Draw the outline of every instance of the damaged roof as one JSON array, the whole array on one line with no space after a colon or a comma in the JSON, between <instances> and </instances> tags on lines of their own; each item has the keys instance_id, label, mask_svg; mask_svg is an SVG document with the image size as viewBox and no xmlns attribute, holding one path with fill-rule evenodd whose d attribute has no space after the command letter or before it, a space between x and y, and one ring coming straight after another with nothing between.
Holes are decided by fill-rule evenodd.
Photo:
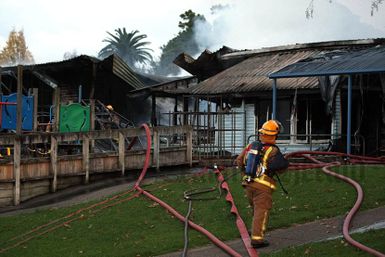
<instances>
[{"instance_id":1,"label":"damaged roof","mask_svg":"<svg viewBox=\"0 0 385 257\"><path fill-rule=\"evenodd\" d=\"M240 59L234 62L232 59L222 60L221 56L238 51L234 49L224 46L216 52L212 52L206 49L200 55L196 60L191 56L186 53L182 53L175 58L174 63L191 74L197 77L201 81L206 79L240 62Z\"/></svg>"},{"instance_id":2,"label":"damaged roof","mask_svg":"<svg viewBox=\"0 0 385 257\"><path fill-rule=\"evenodd\" d=\"M307 51L300 51L280 53L267 53L249 58L236 65L233 66L202 82L192 89L192 94L221 94L244 93L248 93L256 91L269 90L271 89L272 83L268 76L271 72L308 57L314 54L314 51L311 50ZM282 88L290 89L299 88L316 88L319 82L314 78L301 78L299 79L285 79L279 82L279 87Z\"/></svg>"},{"instance_id":3,"label":"damaged roof","mask_svg":"<svg viewBox=\"0 0 385 257\"><path fill-rule=\"evenodd\" d=\"M148 86L143 88L130 91L129 96L133 98L138 97L146 98L151 95L164 96L173 96L186 94L190 93L189 89L197 84L197 78L194 76L186 76L182 77L178 77L170 78L170 80L160 83L153 85Z\"/></svg>"},{"instance_id":4,"label":"damaged roof","mask_svg":"<svg viewBox=\"0 0 385 257\"><path fill-rule=\"evenodd\" d=\"M347 74L381 73L385 71L385 46L384 45L356 51L337 51L307 59L289 65L274 73L270 74L269 78L307 77L312 76L334 75Z\"/></svg>"},{"instance_id":5,"label":"damaged roof","mask_svg":"<svg viewBox=\"0 0 385 257\"><path fill-rule=\"evenodd\" d=\"M246 96L259 91L269 91L272 87L272 82L268 76L273 73L287 66L305 59L313 58L323 53L356 49L366 49L378 44L385 44L385 39L371 39L369 40L359 40L339 41L292 45L286 46L267 48L249 51L240 51L231 53L221 56L222 59L246 56L248 58L241 62L201 82L195 87L191 89L191 93L195 95L224 95L237 94ZM313 89L318 88L318 81L316 77L299 77L297 78L288 78L280 79L277 89Z\"/></svg>"},{"instance_id":6,"label":"damaged roof","mask_svg":"<svg viewBox=\"0 0 385 257\"><path fill-rule=\"evenodd\" d=\"M128 85L135 89L140 89L145 85L140 81L135 73L121 58L116 55L111 55L103 60L98 59L87 55L81 55L70 59L57 62L52 62L40 64L28 65L23 66L24 71L30 71L35 74L39 74L42 76L50 78L54 83L60 86L61 82L68 83L69 78L68 75L78 76L84 81L78 81L85 85L89 84L92 75L94 72L98 80L98 84L108 85L110 77L113 81L118 82L123 85ZM14 67L3 67L2 70L16 73L17 67L13 66Z\"/></svg>"}]
</instances>

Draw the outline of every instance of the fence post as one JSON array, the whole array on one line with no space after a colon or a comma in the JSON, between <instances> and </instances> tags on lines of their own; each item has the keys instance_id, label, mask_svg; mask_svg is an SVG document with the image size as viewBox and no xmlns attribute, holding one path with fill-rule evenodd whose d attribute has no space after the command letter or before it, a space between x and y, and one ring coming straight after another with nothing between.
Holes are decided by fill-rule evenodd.
<instances>
[{"instance_id":1,"label":"fence post","mask_svg":"<svg viewBox=\"0 0 385 257\"><path fill-rule=\"evenodd\" d=\"M18 136L20 135L16 135L14 142L14 178L15 182L14 189L14 205L19 205L20 203L20 174L21 164L21 138Z\"/></svg>"},{"instance_id":2,"label":"fence post","mask_svg":"<svg viewBox=\"0 0 385 257\"><path fill-rule=\"evenodd\" d=\"M52 192L56 192L57 188L57 174L58 170L57 161L57 151L58 149L57 140L55 136L51 136L51 151L50 155L51 159L51 165L53 177L51 186L51 190Z\"/></svg>"},{"instance_id":3,"label":"fence post","mask_svg":"<svg viewBox=\"0 0 385 257\"><path fill-rule=\"evenodd\" d=\"M23 78L23 67L22 65L18 65L17 68L17 104L16 109L17 113L16 128L16 134L21 134L22 132L22 100L23 94L22 96Z\"/></svg>"},{"instance_id":4,"label":"fence post","mask_svg":"<svg viewBox=\"0 0 385 257\"><path fill-rule=\"evenodd\" d=\"M159 171L160 169L160 163L159 156L160 148L159 133L157 129L158 128L153 128L153 145L154 149L153 154L153 163L154 163L156 167L156 171Z\"/></svg>"},{"instance_id":5,"label":"fence post","mask_svg":"<svg viewBox=\"0 0 385 257\"><path fill-rule=\"evenodd\" d=\"M85 178L84 183L87 184L89 183L89 151L90 141L88 135L84 134L83 136L82 149L83 160L82 161L83 170L85 173Z\"/></svg>"},{"instance_id":6,"label":"fence post","mask_svg":"<svg viewBox=\"0 0 385 257\"><path fill-rule=\"evenodd\" d=\"M119 143L118 147L119 155L119 164L121 169L122 175L123 177L125 173L125 135L124 137L123 133L119 132Z\"/></svg>"},{"instance_id":7,"label":"fence post","mask_svg":"<svg viewBox=\"0 0 385 257\"><path fill-rule=\"evenodd\" d=\"M23 66L18 64L17 69L17 104L16 108L17 112L16 123L16 136L14 142L14 178L15 182L14 189L14 205L20 205L20 180L21 174L20 176L21 152L21 144L22 122L22 104L23 70Z\"/></svg>"},{"instance_id":8,"label":"fence post","mask_svg":"<svg viewBox=\"0 0 385 257\"><path fill-rule=\"evenodd\" d=\"M189 127L187 132L186 135L186 142L187 146L186 153L186 160L189 164L190 167L192 167L192 145L193 131L192 127Z\"/></svg>"}]
</instances>

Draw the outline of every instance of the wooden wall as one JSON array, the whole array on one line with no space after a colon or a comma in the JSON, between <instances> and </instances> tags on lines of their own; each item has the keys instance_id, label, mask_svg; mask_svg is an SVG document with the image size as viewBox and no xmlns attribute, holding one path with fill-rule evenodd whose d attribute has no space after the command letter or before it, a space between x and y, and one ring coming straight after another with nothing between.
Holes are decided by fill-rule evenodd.
<instances>
[{"instance_id":1,"label":"wooden wall","mask_svg":"<svg viewBox=\"0 0 385 257\"><path fill-rule=\"evenodd\" d=\"M35 133L18 136L0 136L0 145L13 145L22 148L28 144L39 143L50 144L51 150L49 156L41 158L28 158L16 152L13 161L0 164L0 206L11 205L17 205L21 202L36 196L55 191L75 184L88 183L90 175L102 173L103 174L120 171L123 176L126 170L142 169L145 159L146 149L132 150L127 150L127 143L124 139L138 136L142 138L145 134L143 129L124 129L70 133ZM192 128L188 126L176 126L172 127L156 127L151 129L152 143L150 166L158 169L163 166L192 165ZM120 151L107 153L93 153L92 148L92 141L99 139L118 139ZM59 156L58 151L59 145L64 142L77 141L82 142L82 153L69 156ZM164 136L171 137L177 135L183 135L177 144L161 145L159 138Z\"/></svg>"}]
</instances>

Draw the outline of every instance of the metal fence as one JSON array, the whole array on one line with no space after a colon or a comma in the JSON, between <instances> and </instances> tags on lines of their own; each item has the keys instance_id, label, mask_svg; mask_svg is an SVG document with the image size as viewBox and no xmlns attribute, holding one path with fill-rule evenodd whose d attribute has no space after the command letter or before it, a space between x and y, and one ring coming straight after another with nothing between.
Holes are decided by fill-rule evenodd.
<instances>
[{"instance_id":1,"label":"metal fence","mask_svg":"<svg viewBox=\"0 0 385 257\"><path fill-rule=\"evenodd\" d=\"M282 152L286 153L287 152L300 151L304 150L313 151L346 151L346 134L280 134L276 144L280 146ZM366 153L366 142L365 138L361 135L353 135L351 141L351 147L352 153L356 154L365 155ZM250 143L258 138L257 134L248 136L247 143Z\"/></svg>"},{"instance_id":2,"label":"metal fence","mask_svg":"<svg viewBox=\"0 0 385 257\"><path fill-rule=\"evenodd\" d=\"M167 115L168 117L169 125L191 125L193 128L193 155L194 159L221 158L228 158L241 152L247 141L246 118L246 112L244 111L239 112L235 111L220 111L218 112L176 112L162 113L162 115Z\"/></svg>"},{"instance_id":3,"label":"metal fence","mask_svg":"<svg viewBox=\"0 0 385 257\"><path fill-rule=\"evenodd\" d=\"M164 120L168 120L169 126L176 125L191 125L193 128L193 158L199 160L204 159L225 158L229 158L239 154L246 145L252 141L256 140L258 136L255 132L255 124L251 121L250 117L246 116L246 111L220 111L216 112L210 111L202 112L170 112L161 114L166 116ZM283 152L289 152L301 150L346 151L346 135L342 134L280 134L277 143ZM351 141L352 153L365 155L367 146L365 138L361 135L353 135Z\"/></svg>"}]
</instances>

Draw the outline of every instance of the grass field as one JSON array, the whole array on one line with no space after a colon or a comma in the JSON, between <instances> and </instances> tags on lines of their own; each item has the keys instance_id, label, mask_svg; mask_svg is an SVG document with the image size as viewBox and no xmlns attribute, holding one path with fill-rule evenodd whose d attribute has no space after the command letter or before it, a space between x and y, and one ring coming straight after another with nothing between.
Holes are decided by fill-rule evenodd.
<instances>
[{"instance_id":1,"label":"grass field","mask_svg":"<svg viewBox=\"0 0 385 257\"><path fill-rule=\"evenodd\" d=\"M0 255L2 256L152 256L183 249L183 223L171 216L162 208L145 197L141 196L130 201L97 212L89 211L83 212L79 220L46 234L37 237L21 245ZM269 225L269 229L289 226L296 223L300 223L345 214L354 203L355 193L353 188L340 181L325 175L319 169L297 172L287 172L280 177L289 192L288 196L284 195L279 188L274 195L274 204ZM203 201L194 201L192 214L190 218L196 223L203 226L221 239L226 240L240 238L234 222L234 218L229 211L229 206L221 195L220 199ZM192 189L217 186L215 174L209 173L207 175L182 177L145 186L144 188L168 203L184 215L187 211L188 204L183 198L183 192ZM9 246L23 239L9 240L28 231L37 226L63 216L91 203L68 208L44 210L29 214L0 218L0 249ZM338 172L349 176L361 183L365 192L365 199L362 210L385 205L385 193L383 185L385 178L385 171L383 166L345 166L333 169ZM250 225L252 216L240 184L240 175L229 178L229 183L238 208L247 225ZM190 231L190 247L207 244L208 240L202 235L194 231ZM233 174L236 170L229 169L223 172L226 177ZM216 197L220 194L215 190L206 197Z\"/></svg>"}]
</instances>

